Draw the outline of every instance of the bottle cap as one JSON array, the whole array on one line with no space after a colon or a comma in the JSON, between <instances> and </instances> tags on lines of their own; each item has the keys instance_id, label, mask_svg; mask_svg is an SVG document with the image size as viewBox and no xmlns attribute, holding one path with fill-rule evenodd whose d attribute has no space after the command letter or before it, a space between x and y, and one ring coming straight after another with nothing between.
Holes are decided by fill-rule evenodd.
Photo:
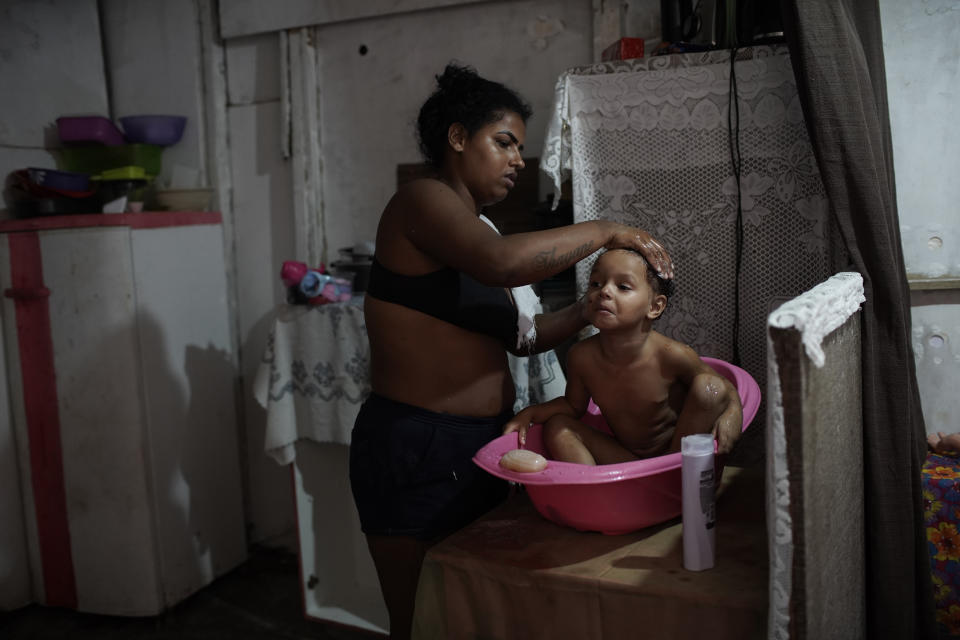
<instances>
[{"instance_id":1,"label":"bottle cap","mask_svg":"<svg viewBox=\"0 0 960 640\"><path fill-rule=\"evenodd\" d=\"M323 287L333 278L330 276L311 269L306 272L300 282L299 287L302 293L309 298L317 297L321 294Z\"/></svg>"},{"instance_id":2,"label":"bottle cap","mask_svg":"<svg viewBox=\"0 0 960 640\"><path fill-rule=\"evenodd\" d=\"M681 439L681 451L682 455L705 455L714 453L714 440L712 434L697 434L695 435L686 436Z\"/></svg>"}]
</instances>

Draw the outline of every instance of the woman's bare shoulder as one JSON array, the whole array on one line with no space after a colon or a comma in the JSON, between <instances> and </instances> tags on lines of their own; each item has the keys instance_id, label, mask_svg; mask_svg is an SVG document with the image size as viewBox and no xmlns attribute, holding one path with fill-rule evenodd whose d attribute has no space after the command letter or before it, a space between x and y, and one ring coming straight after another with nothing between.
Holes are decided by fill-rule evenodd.
<instances>
[{"instance_id":1,"label":"woman's bare shoulder","mask_svg":"<svg viewBox=\"0 0 960 640\"><path fill-rule=\"evenodd\" d=\"M400 186L384 210L384 217L402 219L417 226L427 226L442 225L451 221L451 214L470 215L469 211L455 191L443 181L432 178L421 178L407 182Z\"/></svg>"},{"instance_id":2,"label":"woman's bare shoulder","mask_svg":"<svg viewBox=\"0 0 960 640\"><path fill-rule=\"evenodd\" d=\"M385 208L380 220L377 239L378 255L388 245L414 249L420 254L437 263L455 268L483 281L484 270L489 268L490 242L501 238L470 210L451 186L437 179L421 178L403 184ZM387 258L385 251L382 257Z\"/></svg>"},{"instance_id":3,"label":"woman's bare shoulder","mask_svg":"<svg viewBox=\"0 0 960 640\"><path fill-rule=\"evenodd\" d=\"M409 260L409 256L405 253L401 256L394 255L397 250L409 251L413 246L409 231L430 225L428 221L420 223L420 217L437 199L437 194L450 189L445 184L438 180L430 178L419 178L403 183L390 199L382 212L378 226L377 239L376 243L378 256L386 264L394 257L394 262Z\"/></svg>"},{"instance_id":4,"label":"woman's bare shoulder","mask_svg":"<svg viewBox=\"0 0 960 640\"><path fill-rule=\"evenodd\" d=\"M396 203L415 203L431 201L439 197L440 198L455 196L454 191L445 183L439 179L427 177L428 178L419 178L405 182L399 187L391 200L391 204Z\"/></svg>"}]
</instances>

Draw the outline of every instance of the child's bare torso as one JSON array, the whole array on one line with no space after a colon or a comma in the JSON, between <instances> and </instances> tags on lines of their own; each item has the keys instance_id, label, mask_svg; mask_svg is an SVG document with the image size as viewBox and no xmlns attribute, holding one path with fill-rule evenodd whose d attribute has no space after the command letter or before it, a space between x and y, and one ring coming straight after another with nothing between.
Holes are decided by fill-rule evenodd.
<instances>
[{"instance_id":1,"label":"child's bare torso","mask_svg":"<svg viewBox=\"0 0 960 640\"><path fill-rule=\"evenodd\" d=\"M646 356L623 365L610 362L604 358L597 341L589 339L582 343L591 366L584 367L580 374L584 384L590 395L601 410L604 418L618 442L641 459L666 453L671 444L677 421L687 393L687 386L670 371L660 348L650 349Z\"/></svg>"}]
</instances>

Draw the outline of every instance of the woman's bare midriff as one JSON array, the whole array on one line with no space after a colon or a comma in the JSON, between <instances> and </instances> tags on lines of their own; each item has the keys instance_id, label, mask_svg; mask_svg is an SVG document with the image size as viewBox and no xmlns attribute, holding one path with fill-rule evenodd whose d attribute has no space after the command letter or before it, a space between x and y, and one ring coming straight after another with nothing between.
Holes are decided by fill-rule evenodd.
<instances>
[{"instance_id":1,"label":"woman's bare midriff","mask_svg":"<svg viewBox=\"0 0 960 640\"><path fill-rule=\"evenodd\" d=\"M466 330L416 311L367 296L365 302L365 320L371 348L371 383L374 392L390 399L434 411L465 416L489 417L512 409L515 392L504 347L497 339Z\"/></svg>"}]
</instances>

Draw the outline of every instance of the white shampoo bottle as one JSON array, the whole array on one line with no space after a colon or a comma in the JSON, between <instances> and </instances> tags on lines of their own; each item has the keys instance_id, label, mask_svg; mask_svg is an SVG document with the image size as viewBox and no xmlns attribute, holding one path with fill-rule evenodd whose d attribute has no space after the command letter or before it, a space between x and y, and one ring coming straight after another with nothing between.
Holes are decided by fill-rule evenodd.
<instances>
[{"instance_id":1,"label":"white shampoo bottle","mask_svg":"<svg viewBox=\"0 0 960 640\"><path fill-rule=\"evenodd\" d=\"M685 569L696 572L714 567L715 551L715 469L714 440L711 434L698 434L681 438L682 500L682 523L683 565Z\"/></svg>"}]
</instances>

